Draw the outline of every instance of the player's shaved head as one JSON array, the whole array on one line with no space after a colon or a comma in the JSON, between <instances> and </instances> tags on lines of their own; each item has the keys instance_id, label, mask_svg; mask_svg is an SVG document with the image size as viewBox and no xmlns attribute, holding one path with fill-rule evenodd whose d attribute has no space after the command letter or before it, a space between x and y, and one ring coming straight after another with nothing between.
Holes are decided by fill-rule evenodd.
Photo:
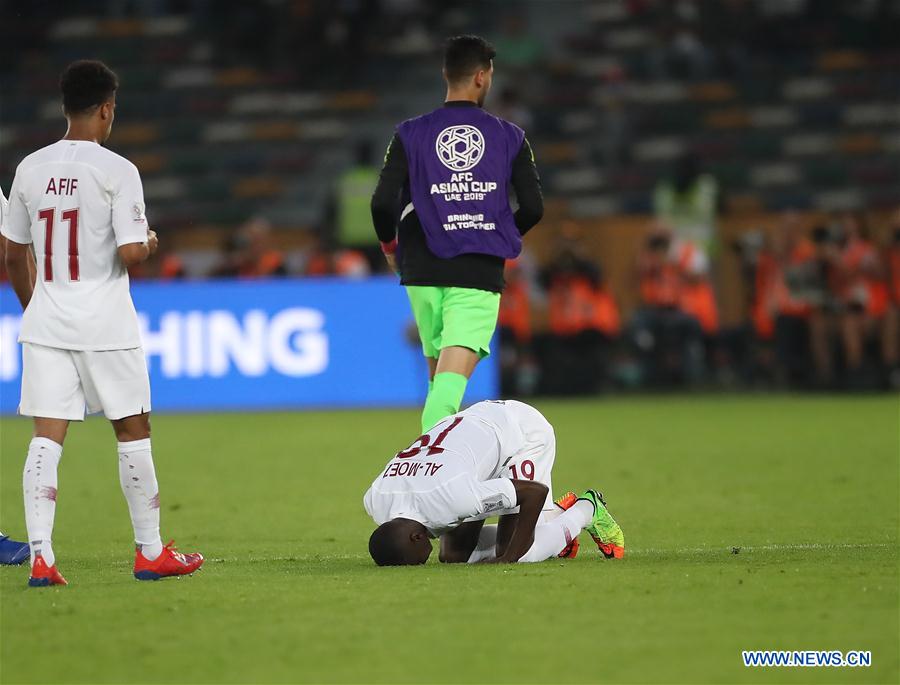
<instances>
[{"instance_id":1,"label":"player's shaved head","mask_svg":"<svg viewBox=\"0 0 900 685\"><path fill-rule=\"evenodd\" d=\"M70 64L63 72L60 79L60 88L64 111L67 116L76 116L89 113L95 108L108 102L114 95L118 87L118 79L115 73L101 61L95 60L79 60Z\"/></svg>"},{"instance_id":2,"label":"player's shaved head","mask_svg":"<svg viewBox=\"0 0 900 685\"><path fill-rule=\"evenodd\" d=\"M380 525L372 534L369 541L369 553L378 566L416 565L425 564L432 550L432 546L427 529L419 522L403 518L397 518Z\"/></svg>"},{"instance_id":3,"label":"player's shaved head","mask_svg":"<svg viewBox=\"0 0 900 685\"><path fill-rule=\"evenodd\" d=\"M481 70L489 71L492 66L492 61L496 55L496 50L490 43L483 38L473 35L463 35L449 38L445 45L443 66L446 79L452 85L457 85Z\"/></svg>"}]
</instances>

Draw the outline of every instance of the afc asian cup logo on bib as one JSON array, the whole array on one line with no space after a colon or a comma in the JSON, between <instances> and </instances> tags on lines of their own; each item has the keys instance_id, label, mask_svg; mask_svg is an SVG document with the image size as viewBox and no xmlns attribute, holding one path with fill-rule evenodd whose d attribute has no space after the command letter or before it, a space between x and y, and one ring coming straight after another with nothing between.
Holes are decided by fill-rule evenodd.
<instances>
[{"instance_id":1,"label":"afc asian cup logo on bib","mask_svg":"<svg viewBox=\"0 0 900 685\"><path fill-rule=\"evenodd\" d=\"M484 153L485 147L485 140L483 134L476 127L469 125L457 125L446 128L438 135L435 146L437 155L442 164L452 171L457 172L467 171L477 165Z\"/></svg>"}]
</instances>

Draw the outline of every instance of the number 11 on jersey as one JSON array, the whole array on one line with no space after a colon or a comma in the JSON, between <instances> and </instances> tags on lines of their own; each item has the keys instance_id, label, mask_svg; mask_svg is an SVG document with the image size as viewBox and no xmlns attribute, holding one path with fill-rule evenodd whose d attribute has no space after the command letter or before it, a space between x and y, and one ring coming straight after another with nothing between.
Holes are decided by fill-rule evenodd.
<instances>
[{"instance_id":1,"label":"number 11 on jersey","mask_svg":"<svg viewBox=\"0 0 900 685\"><path fill-rule=\"evenodd\" d=\"M79 281L78 228L78 208L61 211L61 219L68 223L68 255L69 281ZM55 217L55 207L38 211L38 219L45 223L44 268L44 280L48 282L53 281L52 253L53 254L52 246Z\"/></svg>"}]
</instances>

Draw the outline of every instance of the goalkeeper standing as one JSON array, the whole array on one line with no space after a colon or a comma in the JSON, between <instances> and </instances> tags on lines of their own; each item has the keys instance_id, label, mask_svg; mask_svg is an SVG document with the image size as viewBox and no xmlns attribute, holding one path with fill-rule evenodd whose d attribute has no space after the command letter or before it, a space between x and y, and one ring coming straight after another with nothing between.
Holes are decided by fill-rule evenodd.
<instances>
[{"instance_id":1,"label":"goalkeeper standing","mask_svg":"<svg viewBox=\"0 0 900 685\"><path fill-rule=\"evenodd\" d=\"M423 433L443 418L458 411L470 376L479 360L489 355L489 344L496 327L505 260L517 257L521 250L522 236L540 220L544 211L540 183L531 149L522 129L481 109L492 83L494 48L478 36L460 36L449 39L445 47L443 75L448 87L445 104L431 113L400 123L390 143L371 205L374 226L388 262L406 288L429 367L429 390L422 416ZM518 210L511 209L508 188L514 189Z\"/></svg>"}]
</instances>

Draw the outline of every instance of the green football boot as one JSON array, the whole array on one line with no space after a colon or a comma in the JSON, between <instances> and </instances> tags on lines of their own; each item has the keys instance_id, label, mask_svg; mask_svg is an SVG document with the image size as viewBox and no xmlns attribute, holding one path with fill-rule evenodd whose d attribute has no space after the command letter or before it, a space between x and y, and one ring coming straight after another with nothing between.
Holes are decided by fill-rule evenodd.
<instances>
[{"instance_id":1,"label":"green football boot","mask_svg":"<svg viewBox=\"0 0 900 685\"><path fill-rule=\"evenodd\" d=\"M585 529L591 536L600 550L607 559L624 557L624 535L621 529L607 509L601 493L597 490L589 489L577 499L590 502L594 507L594 516L589 526Z\"/></svg>"}]
</instances>

